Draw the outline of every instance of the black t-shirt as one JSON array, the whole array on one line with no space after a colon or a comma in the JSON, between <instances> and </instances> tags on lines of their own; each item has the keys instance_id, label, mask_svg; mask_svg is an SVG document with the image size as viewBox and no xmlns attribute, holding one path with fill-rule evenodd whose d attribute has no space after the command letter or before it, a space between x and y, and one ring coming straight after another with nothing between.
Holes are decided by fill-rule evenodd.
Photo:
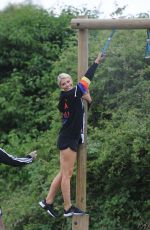
<instances>
[{"instance_id":1,"label":"black t-shirt","mask_svg":"<svg viewBox=\"0 0 150 230\"><path fill-rule=\"evenodd\" d=\"M85 76L81 78L80 82L75 87L68 91L63 91L61 92L58 106L59 111L62 113L62 127L60 130L59 134L64 137L70 138L71 139L75 139L75 138L79 139L81 132L83 128L83 118L84 110L82 101L82 97L86 92L94 75L96 69L98 65L99 64L93 63L90 67L85 74Z\"/></svg>"},{"instance_id":2,"label":"black t-shirt","mask_svg":"<svg viewBox=\"0 0 150 230\"><path fill-rule=\"evenodd\" d=\"M83 94L78 84L77 86L70 90L66 92L64 91L62 91L60 95L60 99L58 107L60 111L62 114L62 127L60 130L60 134L64 136L64 137L68 137L73 139L79 137L82 129L83 123L83 116L84 110L81 97L82 97Z\"/></svg>"}]
</instances>

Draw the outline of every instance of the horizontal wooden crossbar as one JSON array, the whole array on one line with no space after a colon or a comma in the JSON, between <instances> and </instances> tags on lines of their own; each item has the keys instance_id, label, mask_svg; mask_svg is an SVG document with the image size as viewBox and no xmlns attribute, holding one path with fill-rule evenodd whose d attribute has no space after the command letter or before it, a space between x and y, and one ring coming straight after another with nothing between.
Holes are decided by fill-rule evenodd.
<instances>
[{"instance_id":1,"label":"horizontal wooden crossbar","mask_svg":"<svg viewBox=\"0 0 150 230\"><path fill-rule=\"evenodd\" d=\"M150 19L145 18L135 19L84 19L79 18L75 19L72 19L71 22L71 28L76 29L150 29Z\"/></svg>"}]
</instances>

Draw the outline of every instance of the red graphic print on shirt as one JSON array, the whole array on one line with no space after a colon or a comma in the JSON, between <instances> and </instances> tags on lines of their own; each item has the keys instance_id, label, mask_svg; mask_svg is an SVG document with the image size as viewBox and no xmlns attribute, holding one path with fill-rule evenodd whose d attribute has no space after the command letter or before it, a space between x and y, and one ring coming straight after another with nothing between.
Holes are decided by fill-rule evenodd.
<instances>
[{"instance_id":1,"label":"red graphic print on shirt","mask_svg":"<svg viewBox=\"0 0 150 230\"><path fill-rule=\"evenodd\" d=\"M67 119L68 119L70 114L69 111L69 106L67 102L67 99L65 99L65 101L63 111L63 123L66 123Z\"/></svg>"}]
</instances>

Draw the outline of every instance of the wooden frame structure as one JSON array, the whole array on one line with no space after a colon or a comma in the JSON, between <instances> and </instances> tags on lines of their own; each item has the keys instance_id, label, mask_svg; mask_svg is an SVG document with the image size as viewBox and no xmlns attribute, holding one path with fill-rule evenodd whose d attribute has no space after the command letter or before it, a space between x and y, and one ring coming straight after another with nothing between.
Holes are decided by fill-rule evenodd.
<instances>
[{"instance_id":1,"label":"wooden frame structure","mask_svg":"<svg viewBox=\"0 0 150 230\"><path fill-rule=\"evenodd\" d=\"M72 19L71 22L71 28L74 29L78 29L78 80L80 80L80 77L83 76L88 67L88 29L112 29L148 29L150 28L150 19L94 19L89 19L85 16L76 19ZM86 170L87 148L87 105L85 101L84 103L86 116L85 119L85 127L84 131L85 137L85 143L80 146L78 151L77 160L77 174L76 195L76 202L78 207L85 211L86 211ZM89 228L89 214L82 216L73 216L72 223L72 230L88 230Z\"/></svg>"}]
</instances>

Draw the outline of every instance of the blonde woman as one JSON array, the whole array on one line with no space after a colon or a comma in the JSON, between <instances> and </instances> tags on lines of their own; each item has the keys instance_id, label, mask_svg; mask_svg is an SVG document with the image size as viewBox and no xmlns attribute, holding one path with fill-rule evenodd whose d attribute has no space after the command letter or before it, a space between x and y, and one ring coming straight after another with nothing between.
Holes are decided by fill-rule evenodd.
<instances>
[{"instance_id":1,"label":"blonde woman","mask_svg":"<svg viewBox=\"0 0 150 230\"><path fill-rule=\"evenodd\" d=\"M56 211L53 206L55 195L60 187L63 196L64 204L64 217L75 215L84 215L85 213L77 207L73 206L71 200L70 183L73 172L75 162L77 153L78 145L83 142L82 137L83 122L83 118L84 110L82 101L83 97L88 103L91 103L91 98L88 89L91 81L93 77L98 65L106 56L99 54L92 65L87 71L78 84L74 88L72 78L69 74L61 73L58 77L58 84L61 90L60 97L58 105L58 108L62 115L62 126L59 133L58 138L57 145L60 152L60 171L53 180L51 185L47 196L44 200L39 202L40 206L47 211L49 215L53 217L57 217L59 215Z\"/></svg>"}]
</instances>

